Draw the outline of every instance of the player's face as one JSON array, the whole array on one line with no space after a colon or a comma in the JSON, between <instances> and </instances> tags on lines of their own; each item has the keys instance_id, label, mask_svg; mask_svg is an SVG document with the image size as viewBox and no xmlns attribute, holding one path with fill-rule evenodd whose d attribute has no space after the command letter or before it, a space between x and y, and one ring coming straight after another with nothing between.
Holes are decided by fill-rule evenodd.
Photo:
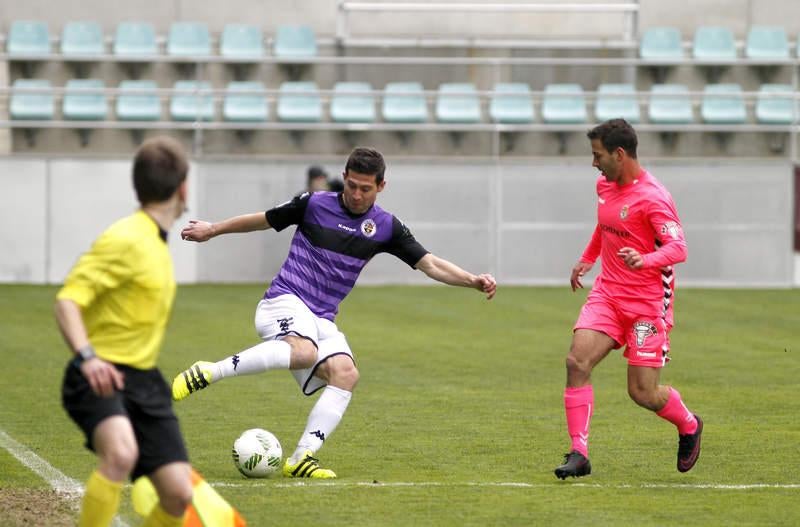
<instances>
[{"instance_id":1,"label":"player's face","mask_svg":"<svg viewBox=\"0 0 800 527\"><path fill-rule=\"evenodd\" d=\"M593 159L592 166L600 170L608 182L618 182L621 175L622 161L621 148L616 149L614 152L607 151L599 139L592 139L591 144Z\"/></svg>"},{"instance_id":2,"label":"player's face","mask_svg":"<svg viewBox=\"0 0 800 527\"><path fill-rule=\"evenodd\" d=\"M376 175L361 174L353 171L348 171L343 174L344 183L343 198L346 206L353 214L360 214L364 213L374 204L378 193L382 191L385 185L385 179L380 184L376 184Z\"/></svg>"}]
</instances>

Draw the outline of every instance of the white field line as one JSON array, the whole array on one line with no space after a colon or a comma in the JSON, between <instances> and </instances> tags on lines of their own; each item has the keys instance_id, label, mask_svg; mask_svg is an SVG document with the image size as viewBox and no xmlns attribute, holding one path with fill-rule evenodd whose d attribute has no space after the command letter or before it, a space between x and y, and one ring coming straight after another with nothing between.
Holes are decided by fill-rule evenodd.
<instances>
[{"instance_id":1,"label":"white field line","mask_svg":"<svg viewBox=\"0 0 800 527\"><path fill-rule=\"evenodd\" d=\"M44 480L58 493L64 496L70 501L75 502L83 495L84 489L81 483L65 475L31 450L15 440L0 428L0 446L7 451L21 463ZM117 517L114 522L114 527L129 527L127 523Z\"/></svg>"},{"instance_id":2,"label":"white field line","mask_svg":"<svg viewBox=\"0 0 800 527\"><path fill-rule=\"evenodd\" d=\"M353 487L372 487L376 488L407 487L485 487L536 488L553 488L557 486L610 489L695 489L730 490L789 489L800 489L800 483L765 483L743 484L683 484L653 483L629 484L575 483L562 483L558 482L548 483L504 482L343 482L314 482L304 481L284 482L280 483L276 482L254 480L240 483L234 482L211 482L211 487L230 488L263 487L282 488Z\"/></svg>"}]
</instances>

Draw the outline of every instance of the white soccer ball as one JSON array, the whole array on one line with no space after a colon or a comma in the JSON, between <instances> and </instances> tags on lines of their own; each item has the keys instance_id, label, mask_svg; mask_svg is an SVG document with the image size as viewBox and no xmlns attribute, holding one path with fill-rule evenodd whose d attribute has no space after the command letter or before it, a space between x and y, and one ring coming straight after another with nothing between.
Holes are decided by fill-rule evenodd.
<instances>
[{"instance_id":1,"label":"white soccer ball","mask_svg":"<svg viewBox=\"0 0 800 527\"><path fill-rule=\"evenodd\" d=\"M234 442L232 450L233 461L240 473L249 478L260 478L267 477L279 470L282 458L282 448L277 438L271 433L262 429L257 428L244 431Z\"/></svg>"}]
</instances>

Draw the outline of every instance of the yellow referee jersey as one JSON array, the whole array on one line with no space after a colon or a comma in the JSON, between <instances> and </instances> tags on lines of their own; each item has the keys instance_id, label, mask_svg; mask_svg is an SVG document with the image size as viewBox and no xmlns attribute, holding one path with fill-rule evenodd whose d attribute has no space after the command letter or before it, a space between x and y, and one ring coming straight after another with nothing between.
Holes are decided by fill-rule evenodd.
<instances>
[{"instance_id":1,"label":"yellow referee jersey","mask_svg":"<svg viewBox=\"0 0 800 527\"><path fill-rule=\"evenodd\" d=\"M155 366L175 295L175 284L172 260L166 242L154 220L141 210L132 215L118 220L99 236L89 251L83 254L69 274L56 298L73 300L81 309L90 341L99 357L111 362L123 364L140 369L149 369Z\"/></svg>"}]
</instances>

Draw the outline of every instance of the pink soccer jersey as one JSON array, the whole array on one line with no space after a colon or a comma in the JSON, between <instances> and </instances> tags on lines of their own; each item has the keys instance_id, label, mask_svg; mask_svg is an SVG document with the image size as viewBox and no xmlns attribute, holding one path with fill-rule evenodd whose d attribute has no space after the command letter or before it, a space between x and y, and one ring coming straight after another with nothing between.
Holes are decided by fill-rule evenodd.
<instances>
[{"instance_id":1,"label":"pink soccer jersey","mask_svg":"<svg viewBox=\"0 0 800 527\"><path fill-rule=\"evenodd\" d=\"M673 199L664 186L645 170L630 184L621 187L614 182L608 182L602 174L597 180L598 208L598 223L593 236L580 260L591 264L600 256L602 267L591 292L612 299L627 311L644 315L665 315L668 326L673 325L671 304L674 287L672 265L684 261L687 254L687 246ZM636 270L627 267L617 253L622 247L631 247L644 256L644 267Z\"/></svg>"}]
</instances>

